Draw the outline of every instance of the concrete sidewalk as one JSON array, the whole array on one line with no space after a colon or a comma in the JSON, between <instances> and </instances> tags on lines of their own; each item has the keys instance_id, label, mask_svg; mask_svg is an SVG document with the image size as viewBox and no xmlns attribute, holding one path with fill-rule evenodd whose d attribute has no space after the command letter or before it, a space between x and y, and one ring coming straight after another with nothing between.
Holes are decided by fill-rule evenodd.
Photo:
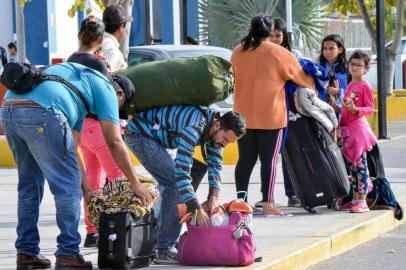
<instances>
[{"instance_id":1,"label":"concrete sidewalk","mask_svg":"<svg viewBox=\"0 0 406 270\"><path fill-rule=\"evenodd\" d=\"M363 214L352 214L330 210L325 207L317 208L318 213L314 216L299 208L288 208L283 206L287 204L287 199L284 195L282 172L279 163L276 188L276 203L280 205L286 210L293 213L293 217L279 218L254 218L254 231L257 247L257 256L263 256L262 263L256 263L246 269L303 269L315 263L341 253L357 245L374 238L378 235L395 227L399 222L395 221L391 211L373 211ZM1 169L0 174L0 196L1 200L0 209L0 269L15 269L15 254L14 243L16 235L17 172L15 169ZM389 127L389 134L393 139L379 142L386 168L386 174L398 199L402 205L406 207L406 168L404 164L406 148L406 123L392 123ZM55 221L55 210L52 196L47 186L41 209L39 223L41 238L41 253L54 261L53 253L56 248L56 238L58 231ZM223 185L221 193L221 201L227 201L235 198L234 173L234 166L225 166L223 176ZM249 202L253 204L260 199L259 165L254 170L251 180ZM95 269L97 269L97 249L82 248L81 251L87 260L92 260ZM149 268L170 269L206 269L209 267L201 267L161 266L153 265ZM203 199L207 196L208 184L204 181L198 192L199 198ZM81 235L86 235L82 220L80 229ZM141 174L146 172L140 167L136 167Z\"/></svg>"}]
</instances>

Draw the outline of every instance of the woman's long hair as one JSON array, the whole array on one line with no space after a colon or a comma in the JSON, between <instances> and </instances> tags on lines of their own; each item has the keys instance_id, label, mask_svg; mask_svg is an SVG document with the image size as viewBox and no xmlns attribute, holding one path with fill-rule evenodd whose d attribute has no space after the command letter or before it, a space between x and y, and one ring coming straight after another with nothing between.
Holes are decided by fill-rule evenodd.
<instances>
[{"instance_id":1,"label":"woman's long hair","mask_svg":"<svg viewBox=\"0 0 406 270\"><path fill-rule=\"evenodd\" d=\"M327 61L323 54L323 47L325 42L327 41L331 41L335 43L336 43L337 47L343 49L342 53L339 54L337 58L336 63L338 63L337 67L335 68L335 72L339 72L344 73L348 72L348 63L346 57L346 51L343 38L340 35L336 34L330 34L332 35L328 35L322 40L321 47L321 52L319 58L319 62L322 66L326 66Z\"/></svg>"},{"instance_id":2,"label":"woman's long hair","mask_svg":"<svg viewBox=\"0 0 406 270\"><path fill-rule=\"evenodd\" d=\"M245 51L249 49L255 50L261 43L264 38L269 38L273 29L273 21L270 16L260 15L256 15L258 16L253 17L251 21L250 28L248 35L241 40L243 51Z\"/></svg>"},{"instance_id":3,"label":"woman's long hair","mask_svg":"<svg viewBox=\"0 0 406 270\"><path fill-rule=\"evenodd\" d=\"M289 40L289 34L288 34L286 25L285 21L281 18L277 18L275 19L274 20L274 30L278 30L282 32L283 34L283 40L281 46L292 52L292 48L291 44Z\"/></svg>"}]
</instances>

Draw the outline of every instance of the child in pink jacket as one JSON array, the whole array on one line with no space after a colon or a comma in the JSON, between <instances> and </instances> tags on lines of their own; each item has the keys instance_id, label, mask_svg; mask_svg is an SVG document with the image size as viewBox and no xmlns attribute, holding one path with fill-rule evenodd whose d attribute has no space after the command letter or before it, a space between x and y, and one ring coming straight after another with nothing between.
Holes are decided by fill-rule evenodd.
<instances>
[{"instance_id":1,"label":"child in pink jacket","mask_svg":"<svg viewBox=\"0 0 406 270\"><path fill-rule=\"evenodd\" d=\"M339 127L343 143L342 152L343 156L351 163L350 170L351 173L350 178L351 185L353 192L353 200L344 207L355 213L361 213L369 211L366 201L366 196L368 192L369 178L366 154L377 142L377 140L364 116L372 114L374 110L374 99L372 87L363 77L368 70L369 66L369 56L365 53L361 51L355 51L351 56L349 60L349 72L351 76L351 80L346 90L343 101L343 109Z\"/></svg>"}]
</instances>

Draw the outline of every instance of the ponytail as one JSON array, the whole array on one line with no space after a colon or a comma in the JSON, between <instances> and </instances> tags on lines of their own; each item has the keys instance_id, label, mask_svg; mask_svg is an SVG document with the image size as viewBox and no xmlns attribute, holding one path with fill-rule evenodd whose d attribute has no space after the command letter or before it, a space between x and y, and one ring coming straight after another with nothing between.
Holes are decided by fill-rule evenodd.
<instances>
[{"instance_id":1,"label":"ponytail","mask_svg":"<svg viewBox=\"0 0 406 270\"><path fill-rule=\"evenodd\" d=\"M249 49L255 50L261 43L263 39L268 37L270 36L273 29L273 22L270 16L258 15L254 17L253 17L251 21L250 28L248 35L241 40L243 51L245 51Z\"/></svg>"},{"instance_id":2,"label":"ponytail","mask_svg":"<svg viewBox=\"0 0 406 270\"><path fill-rule=\"evenodd\" d=\"M103 36L105 29L104 23L99 19L92 15L90 15L85 19L81 22L80 27L79 35L78 36L81 43L86 46L90 46L93 42L98 40L100 38L99 37Z\"/></svg>"}]
</instances>

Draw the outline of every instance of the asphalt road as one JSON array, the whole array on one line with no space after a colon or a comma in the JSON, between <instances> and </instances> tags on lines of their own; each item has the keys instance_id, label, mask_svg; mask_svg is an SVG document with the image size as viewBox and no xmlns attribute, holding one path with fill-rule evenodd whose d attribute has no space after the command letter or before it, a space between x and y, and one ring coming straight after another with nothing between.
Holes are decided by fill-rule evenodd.
<instances>
[{"instance_id":1,"label":"asphalt road","mask_svg":"<svg viewBox=\"0 0 406 270\"><path fill-rule=\"evenodd\" d=\"M406 224L403 224L396 229L381 236L374 240L357 247L343 254L309 268L307 270L347 270L351 269L362 270L402 270L406 269Z\"/></svg>"}]
</instances>

